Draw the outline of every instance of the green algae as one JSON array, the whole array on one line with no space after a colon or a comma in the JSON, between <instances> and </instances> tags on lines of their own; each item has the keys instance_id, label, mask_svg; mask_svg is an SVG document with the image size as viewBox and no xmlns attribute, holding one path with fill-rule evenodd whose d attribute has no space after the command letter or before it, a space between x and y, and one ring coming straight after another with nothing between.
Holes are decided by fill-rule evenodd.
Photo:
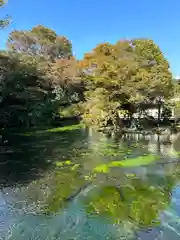
<instances>
[{"instance_id":1,"label":"green algae","mask_svg":"<svg viewBox=\"0 0 180 240\"><path fill-rule=\"evenodd\" d=\"M128 160L113 161L109 163L100 165L94 168L94 171L97 172L102 172L106 173L107 172L113 167L127 167L125 168L132 167L138 167L151 164L152 163L158 160L159 160L160 157L155 155L147 155L145 156L141 156L134 158L126 159Z\"/></svg>"}]
</instances>

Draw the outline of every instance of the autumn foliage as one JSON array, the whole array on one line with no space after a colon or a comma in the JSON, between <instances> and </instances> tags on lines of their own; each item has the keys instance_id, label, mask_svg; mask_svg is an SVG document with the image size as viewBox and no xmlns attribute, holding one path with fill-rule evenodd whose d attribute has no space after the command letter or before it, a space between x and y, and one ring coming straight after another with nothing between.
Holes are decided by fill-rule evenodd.
<instances>
[{"instance_id":1,"label":"autumn foliage","mask_svg":"<svg viewBox=\"0 0 180 240\"><path fill-rule=\"evenodd\" d=\"M59 110L64 106L68 107L76 103L81 111L83 119L86 124L98 127L110 124L114 126L120 124L119 117L119 112L125 112L131 115L146 102L150 103L168 99L172 96L174 89L172 78L168 63L160 49L152 40L144 39L118 40L115 44L107 43L98 44L90 53L85 53L83 59L77 60L72 53L72 43L66 37L57 35L53 30L39 25L30 30L22 31L13 31L9 36L7 43L8 51L1 53L1 102L1 115L6 116L1 125L7 125L11 122L20 122L20 124L30 125L32 122L36 125L40 119L52 118L54 115L59 114ZM15 105L11 100L11 91L13 94L13 101L18 103ZM11 102L12 108L9 107L8 102ZM17 114L17 109L21 109L18 115ZM22 96L20 101L18 96Z\"/></svg>"}]
</instances>

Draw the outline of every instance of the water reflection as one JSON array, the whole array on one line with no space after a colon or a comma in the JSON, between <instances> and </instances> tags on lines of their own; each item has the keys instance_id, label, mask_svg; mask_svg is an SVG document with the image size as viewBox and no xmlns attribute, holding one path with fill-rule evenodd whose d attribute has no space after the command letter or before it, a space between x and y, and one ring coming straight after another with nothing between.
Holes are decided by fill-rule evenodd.
<instances>
[{"instance_id":1,"label":"water reflection","mask_svg":"<svg viewBox=\"0 0 180 240\"><path fill-rule=\"evenodd\" d=\"M179 151L180 138L180 134L166 134L162 135L154 134L150 135L136 134L127 134L123 136L124 141L125 140L136 141L140 143L144 143L142 144L147 146L147 150L150 152L155 153L159 153L164 156L177 157L178 157L177 151Z\"/></svg>"},{"instance_id":2,"label":"water reflection","mask_svg":"<svg viewBox=\"0 0 180 240\"><path fill-rule=\"evenodd\" d=\"M157 136L127 135L118 140L109 139L98 133L91 131L89 135L87 130L78 130L74 132L59 134L55 133L35 138L22 138L16 141L12 140L13 145L9 145L8 153L3 151L2 155L6 166L0 175L2 185L3 179L9 177L8 186L3 186L1 198L5 200L8 213L9 239L17 240L26 239L94 239L113 239L150 239L178 239L180 232L179 218L180 214L180 192L179 188L180 176L180 167L178 149L180 142L178 135ZM108 173L98 173L89 179L88 177L97 165L112 161L138 157L149 153L158 154L161 158L160 162L154 162L148 166L131 167L127 169L118 167L112 168ZM67 164L54 164L57 162L67 162Z\"/></svg>"}]
</instances>

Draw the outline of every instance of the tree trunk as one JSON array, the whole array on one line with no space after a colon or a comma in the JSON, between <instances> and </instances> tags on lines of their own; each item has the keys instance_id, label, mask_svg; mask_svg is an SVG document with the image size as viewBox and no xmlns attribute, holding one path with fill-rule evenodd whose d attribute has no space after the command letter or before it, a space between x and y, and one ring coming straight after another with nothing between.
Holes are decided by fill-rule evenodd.
<instances>
[{"instance_id":1,"label":"tree trunk","mask_svg":"<svg viewBox=\"0 0 180 240\"><path fill-rule=\"evenodd\" d=\"M158 103L158 124L160 122L161 116L161 103Z\"/></svg>"}]
</instances>

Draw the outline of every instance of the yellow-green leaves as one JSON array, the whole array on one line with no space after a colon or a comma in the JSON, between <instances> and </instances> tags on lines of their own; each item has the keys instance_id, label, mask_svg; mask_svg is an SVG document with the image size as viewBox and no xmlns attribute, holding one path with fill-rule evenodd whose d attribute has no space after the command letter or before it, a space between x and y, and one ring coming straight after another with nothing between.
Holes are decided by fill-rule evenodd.
<instances>
[{"instance_id":1,"label":"yellow-green leaves","mask_svg":"<svg viewBox=\"0 0 180 240\"><path fill-rule=\"evenodd\" d=\"M50 60L51 59L56 59L60 57L68 57L72 56L72 46L70 41L66 38L62 36L59 36L51 29L41 25L38 25L33 28L29 31L13 31L10 35L7 44L10 49L13 50L31 55L40 55Z\"/></svg>"},{"instance_id":2,"label":"yellow-green leaves","mask_svg":"<svg viewBox=\"0 0 180 240\"><path fill-rule=\"evenodd\" d=\"M168 98L172 91L172 75L169 70L169 65L159 47L150 39L134 39L136 40L124 41L119 41L115 44L104 43L96 46L91 53L85 54L84 58L81 62L81 71L84 72L83 77L90 86L90 92L91 96L85 100L87 100L84 106L84 119L87 124L98 126L106 125L107 121L105 122L109 116L108 120L113 121L114 115L112 117L112 112L117 113L118 110L130 110L129 114L133 114L133 107L137 104L141 107L147 99L151 101L155 100L158 95L163 98ZM124 109L124 105L128 103L129 107ZM101 88L101 93L97 90ZM108 111L108 109L112 109L114 111ZM93 68L91 65L95 63ZM102 93L106 91L106 95Z\"/></svg>"}]
</instances>

